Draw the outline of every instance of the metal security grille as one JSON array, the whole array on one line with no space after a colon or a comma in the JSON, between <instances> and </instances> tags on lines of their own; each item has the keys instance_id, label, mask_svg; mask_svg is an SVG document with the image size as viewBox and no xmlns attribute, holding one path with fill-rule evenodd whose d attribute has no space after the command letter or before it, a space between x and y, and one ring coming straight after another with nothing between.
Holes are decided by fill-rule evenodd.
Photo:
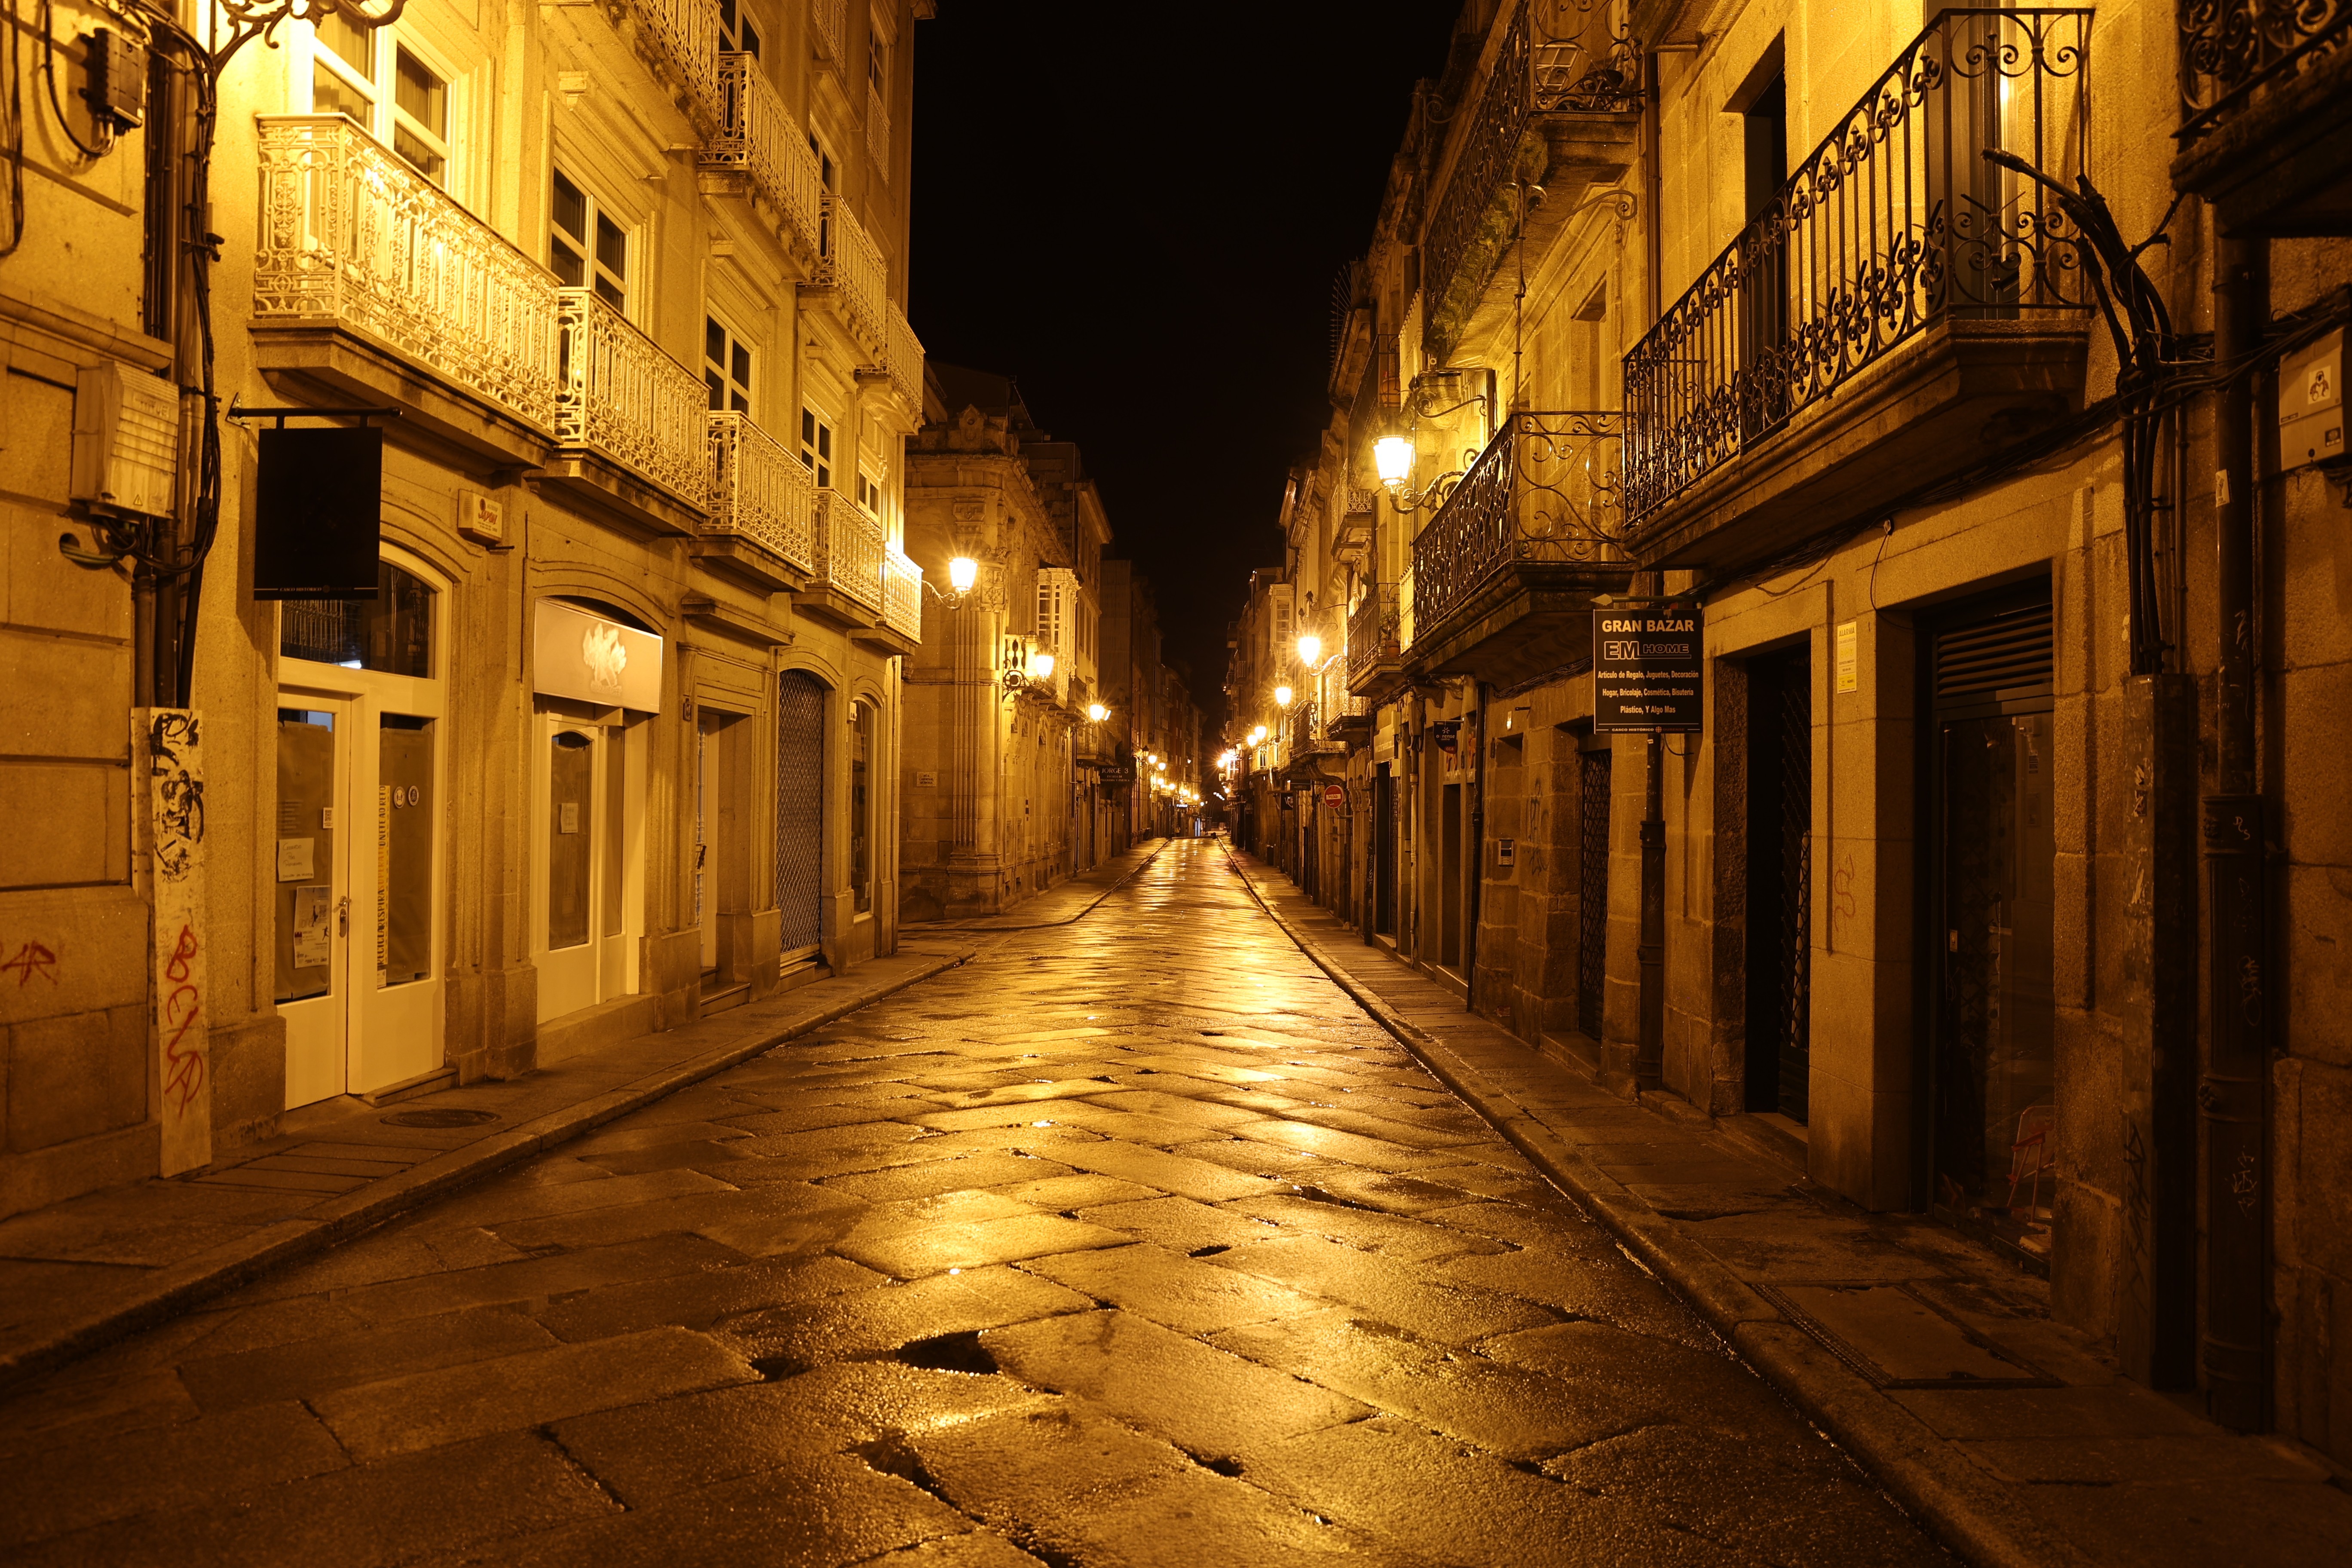
<instances>
[{"instance_id":1,"label":"metal security grille","mask_svg":"<svg viewBox=\"0 0 2352 1568\"><path fill-rule=\"evenodd\" d=\"M2053 666L2053 611L2046 599L1974 624L1942 629L1936 635L1934 658L1935 700L1939 709L2048 691Z\"/></svg>"},{"instance_id":2,"label":"metal security grille","mask_svg":"<svg viewBox=\"0 0 2352 1568\"><path fill-rule=\"evenodd\" d=\"M1580 753L1580 830L1578 977L1578 1021L1580 1029L1592 1040L1601 1038L1602 1020L1602 990L1605 978L1611 791L1612 753L1603 751Z\"/></svg>"},{"instance_id":3,"label":"metal security grille","mask_svg":"<svg viewBox=\"0 0 2352 1568\"><path fill-rule=\"evenodd\" d=\"M820 942L823 932L824 720L827 688L814 678L802 671L786 671L779 679L777 710L777 805L776 901L782 915L782 948L787 957Z\"/></svg>"},{"instance_id":4,"label":"metal security grille","mask_svg":"<svg viewBox=\"0 0 2352 1568\"><path fill-rule=\"evenodd\" d=\"M1777 919L1771 954L1779 1110L1799 1122L1806 1121L1809 1109L1809 1049L1810 856L1811 735L1809 652L1801 650L1774 671L1775 696L1769 720L1777 724L1778 821L1765 826L1777 834Z\"/></svg>"}]
</instances>

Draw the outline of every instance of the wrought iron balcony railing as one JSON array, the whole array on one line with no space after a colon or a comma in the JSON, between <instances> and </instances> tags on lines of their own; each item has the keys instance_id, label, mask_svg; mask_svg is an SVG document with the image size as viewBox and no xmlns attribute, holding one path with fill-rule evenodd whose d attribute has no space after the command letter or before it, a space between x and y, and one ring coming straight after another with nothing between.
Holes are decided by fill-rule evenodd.
<instances>
[{"instance_id":1,"label":"wrought iron balcony railing","mask_svg":"<svg viewBox=\"0 0 2352 1568\"><path fill-rule=\"evenodd\" d=\"M1399 640L1399 588L1395 584L1375 584L1350 613L1348 630L1347 671L1350 684L1357 681L1380 664L1396 662L1402 653Z\"/></svg>"},{"instance_id":2,"label":"wrought iron balcony railing","mask_svg":"<svg viewBox=\"0 0 2352 1568\"><path fill-rule=\"evenodd\" d=\"M845 37L846 0L810 0L811 17L817 36L828 56L838 64L844 60L844 40Z\"/></svg>"},{"instance_id":3,"label":"wrought iron balcony railing","mask_svg":"<svg viewBox=\"0 0 2352 1568\"><path fill-rule=\"evenodd\" d=\"M2186 116L2177 136L2185 145L2206 136L2263 95L2352 47L2352 0L2182 0L2178 8L2181 85Z\"/></svg>"},{"instance_id":4,"label":"wrought iron balcony railing","mask_svg":"<svg viewBox=\"0 0 2352 1568\"><path fill-rule=\"evenodd\" d=\"M895 548L887 546L883 560L883 614L886 626L919 644L921 638L923 577L921 566Z\"/></svg>"},{"instance_id":5,"label":"wrought iron balcony railing","mask_svg":"<svg viewBox=\"0 0 2352 1568\"><path fill-rule=\"evenodd\" d=\"M1447 297L1455 273L1486 216L1495 190L1509 178L1533 110L1530 88L1532 59L1525 5L1516 12L1474 110L1456 134L1465 138L1431 218L1422 247L1423 299L1440 301Z\"/></svg>"},{"instance_id":6,"label":"wrought iron balcony railing","mask_svg":"<svg viewBox=\"0 0 2352 1568\"><path fill-rule=\"evenodd\" d=\"M635 472L699 510L709 501L710 468L707 389L698 376L663 350L590 289L562 289L558 291L561 331L555 427L560 445L597 455Z\"/></svg>"},{"instance_id":7,"label":"wrought iron balcony railing","mask_svg":"<svg viewBox=\"0 0 2352 1568\"><path fill-rule=\"evenodd\" d=\"M887 306L887 317L886 356L881 367L887 372L891 390L908 404L919 415L922 405L923 348L900 308L893 300Z\"/></svg>"},{"instance_id":8,"label":"wrought iron balcony railing","mask_svg":"<svg viewBox=\"0 0 2352 1568\"><path fill-rule=\"evenodd\" d=\"M1621 560L1624 519L1620 468L1626 420L1618 413L1521 413L1509 417L1414 542L1413 621L1423 637L1507 567L1533 563L1575 565Z\"/></svg>"},{"instance_id":9,"label":"wrought iron balcony railing","mask_svg":"<svg viewBox=\"0 0 2352 1568\"><path fill-rule=\"evenodd\" d=\"M812 255L822 246L822 183L816 154L771 85L756 56L731 52L719 55L719 75L722 109L719 129L706 145L699 161L707 167L743 170L768 202L782 213L795 236Z\"/></svg>"},{"instance_id":10,"label":"wrought iron balcony railing","mask_svg":"<svg viewBox=\"0 0 2352 1568\"><path fill-rule=\"evenodd\" d=\"M1761 440L1941 316L2011 319L2035 312L2083 312L2092 302L2074 227L2044 187L1988 163L1987 150L2006 150L2067 183L2086 168L2088 122L2087 42L2092 12L2068 10L1949 10L1925 29L1747 226L1624 359L1625 401L1630 421L1625 485L1628 515L1636 526L1675 494Z\"/></svg>"},{"instance_id":11,"label":"wrought iron balcony railing","mask_svg":"<svg viewBox=\"0 0 2352 1568\"><path fill-rule=\"evenodd\" d=\"M544 433L555 428L558 355L557 285L553 277L343 116L261 116L258 124L260 194L253 313L263 323L329 322L358 331L433 374Z\"/></svg>"},{"instance_id":12,"label":"wrought iron balcony railing","mask_svg":"<svg viewBox=\"0 0 2352 1568\"><path fill-rule=\"evenodd\" d=\"M816 490L814 521L815 586L832 589L877 615L884 610L883 562L887 547L881 525L845 496L826 487Z\"/></svg>"},{"instance_id":13,"label":"wrought iron balcony railing","mask_svg":"<svg viewBox=\"0 0 2352 1568\"><path fill-rule=\"evenodd\" d=\"M810 472L798 458L742 414L730 411L708 414L712 490L704 532L739 535L751 540L803 572L814 571L813 518L815 488Z\"/></svg>"},{"instance_id":14,"label":"wrought iron balcony railing","mask_svg":"<svg viewBox=\"0 0 2352 1568\"><path fill-rule=\"evenodd\" d=\"M1414 561L1408 559L1401 570L1397 585L1397 646L1401 653L1411 648L1416 637L1415 599L1416 590L1416 573Z\"/></svg>"},{"instance_id":15,"label":"wrought iron balcony railing","mask_svg":"<svg viewBox=\"0 0 2352 1568\"><path fill-rule=\"evenodd\" d=\"M719 14L717 0L630 0L631 6L687 90L690 108L709 131L718 123L723 103L719 76Z\"/></svg>"},{"instance_id":16,"label":"wrought iron balcony railing","mask_svg":"<svg viewBox=\"0 0 2352 1568\"><path fill-rule=\"evenodd\" d=\"M887 352L887 270L878 247L854 214L845 198L828 195L822 199L824 242L811 287L831 292L837 300L848 329L877 359Z\"/></svg>"}]
</instances>

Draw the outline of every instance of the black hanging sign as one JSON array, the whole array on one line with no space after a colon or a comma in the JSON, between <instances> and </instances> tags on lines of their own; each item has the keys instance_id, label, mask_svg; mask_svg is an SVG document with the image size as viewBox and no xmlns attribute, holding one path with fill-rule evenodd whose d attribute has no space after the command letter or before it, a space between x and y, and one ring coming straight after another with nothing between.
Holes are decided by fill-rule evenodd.
<instances>
[{"instance_id":1,"label":"black hanging sign","mask_svg":"<svg viewBox=\"0 0 2352 1568\"><path fill-rule=\"evenodd\" d=\"M1703 727L1703 665L1702 607L1696 600L1670 600L1596 609L1593 626L1596 732L1699 732Z\"/></svg>"},{"instance_id":2,"label":"black hanging sign","mask_svg":"<svg viewBox=\"0 0 2352 1568\"><path fill-rule=\"evenodd\" d=\"M383 432L378 426L291 428L281 426L257 431L259 463L256 515L253 596L257 600L305 599L372 600L377 596Z\"/></svg>"}]
</instances>

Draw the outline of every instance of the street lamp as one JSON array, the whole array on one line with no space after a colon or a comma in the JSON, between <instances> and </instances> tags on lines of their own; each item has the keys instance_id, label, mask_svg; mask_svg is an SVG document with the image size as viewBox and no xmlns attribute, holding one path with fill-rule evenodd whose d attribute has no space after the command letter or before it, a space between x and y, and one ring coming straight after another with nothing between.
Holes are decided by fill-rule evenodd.
<instances>
[{"instance_id":1,"label":"street lamp","mask_svg":"<svg viewBox=\"0 0 2352 1568\"><path fill-rule=\"evenodd\" d=\"M1297 647L1299 658L1303 664L1311 668L1319 661L1323 647L1318 637L1310 632L1298 637Z\"/></svg>"},{"instance_id":2,"label":"street lamp","mask_svg":"<svg viewBox=\"0 0 2352 1568\"><path fill-rule=\"evenodd\" d=\"M1274 695L1278 707L1286 710L1293 699L1293 689L1286 684L1276 685Z\"/></svg>"},{"instance_id":3,"label":"street lamp","mask_svg":"<svg viewBox=\"0 0 2352 1568\"><path fill-rule=\"evenodd\" d=\"M1087 710L1089 721L1095 723L1100 723L1108 717L1108 710L1105 705L1099 702L1089 703Z\"/></svg>"},{"instance_id":4,"label":"street lamp","mask_svg":"<svg viewBox=\"0 0 2352 1568\"><path fill-rule=\"evenodd\" d=\"M949 566L949 578L951 588L959 595L968 594L977 582L978 562L971 557L959 556L950 560Z\"/></svg>"},{"instance_id":5,"label":"street lamp","mask_svg":"<svg viewBox=\"0 0 2352 1568\"><path fill-rule=\"evenodd\" d=\"M1036 653L1032 655L1030 661L1030 672L1033 678L1041 681L1050 679L1055 664L1055 657L1050 653Z\"/></svg>"},{"instance_id":6,"label":"street lamp","mask_svg":"<svg viewBox=\"0 0 2352 1568\"><path fill-rule=\"evenodd\" d=\"M1267 732L1266 726L1259 725L1253 729L1249 736L1249 743L1254 746L1263 742Z\"/></svg>"},{"instance_id":7,"label":"street lamp","mask_svg":"<svg viewBox=\"0 0 2352 1568\"><path fill-rule=\"evenodd\" d=\"M1374 445L1374 461L1380 481L1393 493L1402 489L1410 479L1414 458L1413 442L1408 437L1399 434L1379 438Z\"/></svg>"}]
</instances>

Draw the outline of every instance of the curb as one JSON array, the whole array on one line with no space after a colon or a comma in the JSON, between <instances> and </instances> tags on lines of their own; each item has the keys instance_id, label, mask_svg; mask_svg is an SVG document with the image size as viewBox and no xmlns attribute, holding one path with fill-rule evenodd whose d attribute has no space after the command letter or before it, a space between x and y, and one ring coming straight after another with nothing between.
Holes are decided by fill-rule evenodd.
<instances>
[{"instance_id":1,"label":"curb","mask_svg":"<svg viewBox=\"0 0 2352 1568\"><path fill-rule=\"evenodd\" d=\"M1024 924L996 925L964 923L922 923L903 928L916 934L933 932L974 935L1004 933L1052 929L1070 924L1090 913L1110 896L1151 866L1163 851L1177 840L1171 837L1163 838L1158 847L1076 912L1061 919Z\"/></svg>"},{"instance_id":2,"label":"curb","mask_svg":"<svg viewBox=\"0 0 2352 1568\"><path fill-rule=\"evenodd\" d=\"M158 1271L136 1298L47 1331L29 1344L0 1353L0 1390L5 1390L160 1321L209 1297L237 1287L265 1270L337 1244L470 1183L593 1131L598 1127L837 1021L844 1016L971 961L977 950L967 948L941 956L887 984L847 996L821 1013L692 1058L442 1155Z\"/></svg>"},{"instance_id":3,"label":"curb","mask_svg":"<svg viewBox=\"0 0 2352 1568\"><path fill-rule=\"evenodd\" d=\"M1227 847L1226 862L1260 910L1326 974L1392 1037L1689 1304L1748 1363L1958 1554L1979 1568L2090 1568L2095 1561L2072 1542L2020 1516L2014 1489L2001 1486L1873 1384L1859 1376L1728 1268L1679 1234L1677 1226L1606 1175L1507 1092L1488 1083L1447 1046L1412 1024L1347 973L1319 945L1275 910Z\"/></svg>"}]
</instances>

